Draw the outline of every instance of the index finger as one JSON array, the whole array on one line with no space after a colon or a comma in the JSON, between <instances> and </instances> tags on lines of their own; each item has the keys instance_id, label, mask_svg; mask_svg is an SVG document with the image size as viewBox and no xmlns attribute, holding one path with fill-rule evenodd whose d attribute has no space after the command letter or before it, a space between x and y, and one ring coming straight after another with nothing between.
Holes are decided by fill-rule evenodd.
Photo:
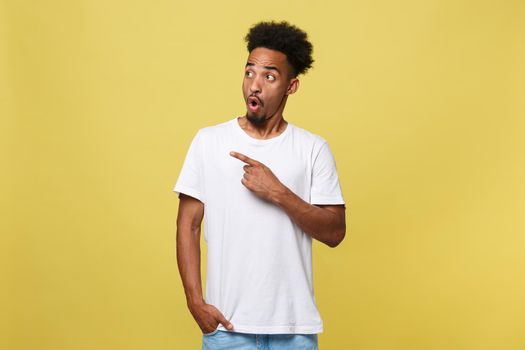
<instances>
[{"instance_id":1,"label":"index finger","mask_svg":"<svg viewBox=\"0 0 525 350\"><path fill-rule=\"evenodd\" d=\"M245 155L237 152L232 151L231 150L230 155L248 164L253 166L258 164L258 162L256 160L252 159Z\"/></svg>"}]
</instances>

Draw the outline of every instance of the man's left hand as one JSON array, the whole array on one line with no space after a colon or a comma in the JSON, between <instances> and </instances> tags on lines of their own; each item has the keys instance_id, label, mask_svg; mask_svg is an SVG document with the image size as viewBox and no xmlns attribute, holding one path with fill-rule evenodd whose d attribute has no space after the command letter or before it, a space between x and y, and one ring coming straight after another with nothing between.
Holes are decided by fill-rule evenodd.
<instances>
[{"instance_id":1,"label":"man's left hand","mask_svg":"<svg viewBox=\"0 0 525 350\"><path fill-rule=\"evenodd\" d=\"M272 202L275 195L280 192L286 189L286 188L266 165L247 156L237 152L231 152L229 154L247 164L243 168L245 172L243 177L240 182L251 191L261 198Z\"/></svg>"}]
</instances>

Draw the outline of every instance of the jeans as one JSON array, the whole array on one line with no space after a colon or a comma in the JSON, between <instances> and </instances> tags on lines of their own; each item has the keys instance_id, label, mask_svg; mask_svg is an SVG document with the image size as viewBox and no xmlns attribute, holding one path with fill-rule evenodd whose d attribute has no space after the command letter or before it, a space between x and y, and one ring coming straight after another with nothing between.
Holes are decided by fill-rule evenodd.
<instances>
[{"instance_id":1,"label":"jeans","mask_svg":"<svg viewBox=\"0 0 525 350\"><path fill-rule=\"evenodd\" d=\"M318 343L317 334L247 334L228 331L216 330L214 332L203 335L202 350L292 350L318 350Z\"/></svg>"}]
</instances>

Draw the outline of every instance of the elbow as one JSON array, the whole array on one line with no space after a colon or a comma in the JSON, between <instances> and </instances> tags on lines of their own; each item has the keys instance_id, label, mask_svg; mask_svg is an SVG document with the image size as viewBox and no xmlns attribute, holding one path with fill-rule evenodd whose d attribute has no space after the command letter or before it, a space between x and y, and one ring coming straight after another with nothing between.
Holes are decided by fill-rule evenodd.
<instances>
[{"instance_id":1,"label":"elbow","mask_svg":"<svg viewBox=\"0 0 525 350\"><path fill-rule=\"evenodd\" d=\"M346 232L346 228L343 228L343 229L336 232L332 235L331 234L331 239L325 242L329 247L334 248L338 246L343 240L345 236Z\"/></svg>"}]
</instances>

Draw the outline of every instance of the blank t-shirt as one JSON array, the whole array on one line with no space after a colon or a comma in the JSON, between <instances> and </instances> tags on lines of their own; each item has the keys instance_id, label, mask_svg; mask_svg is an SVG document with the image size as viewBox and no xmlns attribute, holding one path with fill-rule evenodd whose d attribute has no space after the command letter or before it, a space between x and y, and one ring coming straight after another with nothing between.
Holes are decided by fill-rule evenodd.
<instances>
[{"instance_id":1,"label":"blank t-shirt","mask_svg":"<svg viewBox=\"0 0 525 350\"><path fill-rule=\"evenodd\" d=\"M344 204L334 159L326 140L289 122L285 130L276 137L263 140L250 137L240 126L235 118L225 122L200 129L193 138L179 176L173 190L196 198L204 204L204 238L208 249L205 302L216 306L233 325L236 332L273 334L286 333L314 334L323 332L323 323L316 305L312 280L312 238L303 232L280 207L258 197L242 184L245 163L229 155L230 150L239 152L268 166L281 182L306 202L312 204ZM219 323L218 329L225 330Z\"/></svg>"}]
</instances>

